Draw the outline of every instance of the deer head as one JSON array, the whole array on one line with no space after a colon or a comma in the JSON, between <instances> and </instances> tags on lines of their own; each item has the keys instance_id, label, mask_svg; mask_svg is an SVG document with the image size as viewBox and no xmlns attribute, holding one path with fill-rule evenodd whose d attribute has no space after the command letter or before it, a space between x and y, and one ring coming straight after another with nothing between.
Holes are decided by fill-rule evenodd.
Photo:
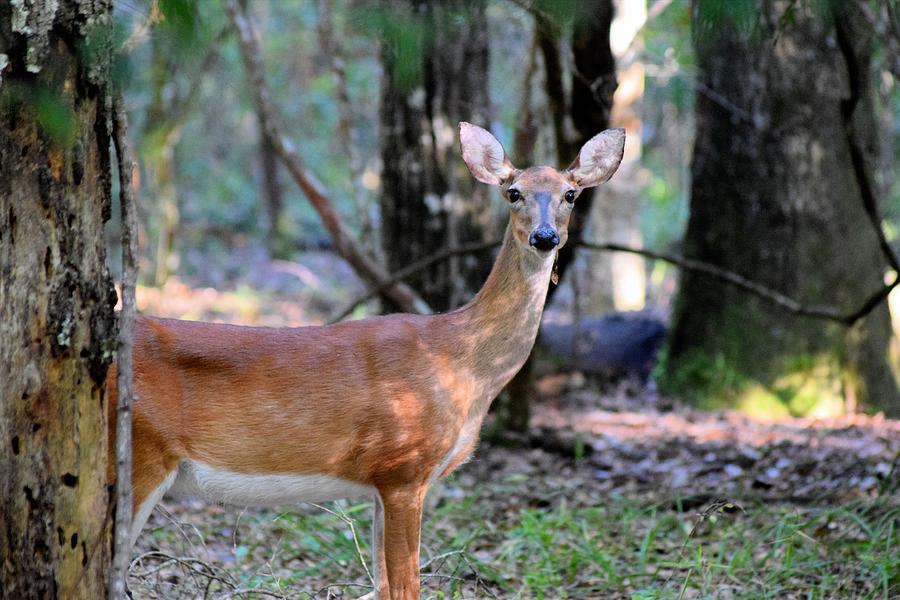
<instances>
[{"instance_id":1,"label":"deer head","mask_svg":"<svg viewBox=\"0 0 900 600\"><path fill-rule=\"evenodd\" d=\"M603 184L615 173L624 154L625 129L608 129L590 139L581 149L571 165L562 172L547 166L530 167L523 170L513 166L499 141L486 130L466 122L460 122L460 139L463 158L472 174L478 181L499 187L509 203L511 218L511 227L516 243L543 258L551 257L566 242L569 219L575 202L583 189Z\"/></svg>"}]
</instances>

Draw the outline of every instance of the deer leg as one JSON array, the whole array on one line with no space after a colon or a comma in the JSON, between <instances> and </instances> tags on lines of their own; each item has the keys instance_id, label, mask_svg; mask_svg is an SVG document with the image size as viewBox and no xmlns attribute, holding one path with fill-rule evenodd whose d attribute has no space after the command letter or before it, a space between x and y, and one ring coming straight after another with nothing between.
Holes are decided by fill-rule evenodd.
<instances>
[{"instance_id":1,"label":"deer leg","mask_svg":"<svg viewBox=\"0 0 900 600\"><path fill-rule=\"evenodd\" d=\"M387 575L387 584L385 592L381 586L385 580L382 574L379 586L382 600L418 600L420 584L419 579L419 548L423 503L427 489L426 485L379 490L383 507L383 562ZM376 554L376 563L380 560Z\"/></svg>"},{"instance_id":2,"label":"deer leg","mask_svg":"<svg viewBox=\"0 0 900 600\"><path fill-rule=\"evenodd\" d=\"M375 590L374 598L389 599L389 584L385 553L384 532L384 505L379 493L375 493L374 498L373 537L373 574Z\"/></svg>"}]
</instances>

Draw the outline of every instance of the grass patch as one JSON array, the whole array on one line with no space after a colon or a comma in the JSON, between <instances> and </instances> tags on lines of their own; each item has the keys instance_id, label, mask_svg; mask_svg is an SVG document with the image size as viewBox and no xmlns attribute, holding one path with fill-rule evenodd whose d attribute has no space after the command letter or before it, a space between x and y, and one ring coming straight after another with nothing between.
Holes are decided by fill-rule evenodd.
<instances>
[{"instance_id":1,"label":"grass patch","mask_svg":"<svg viewBox=\"0 0 900 600\"><path fill-rule=\"evenodd\" d=\"M730 512L724 502L705 509L702 514L683 509L680 501L661 503L632 498L607 498L600 506L571 507L562 499L537 503L505 494L502 482L481 486L477 495L441 502L426 514L422 548L424 598L617 598L640 599L697 598L894 598L900 592L900 503L895 496L831 507L754 504ZM233 597L263 597L232 594L235 589L262 589L291 598L356 597L367 591L368 578L361 557L369 561L370 506L358 504L326 511L244 513L235 524L235 513L223 511L221 517L197 521L206 543L201 550L214 555L216 578L204 580L195 572L165 575L169 587L160 591L159 574L142 579L134 567L131 582L135 597L211 597L229 590ZM184 555L187 537L172 526L153 532L159 549L172 556Z\"/></svg>"}]
</instances>

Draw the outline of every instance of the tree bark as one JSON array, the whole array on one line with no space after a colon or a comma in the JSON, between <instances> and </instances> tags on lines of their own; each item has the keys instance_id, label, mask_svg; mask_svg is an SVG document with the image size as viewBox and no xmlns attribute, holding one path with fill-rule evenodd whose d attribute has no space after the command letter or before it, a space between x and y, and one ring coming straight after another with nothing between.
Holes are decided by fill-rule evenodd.
<instances>
[{"instance_id":1,"label":"tree bark","mask_svg":"<svg viewBox=\"0 0 900 600\"><path fill-rule=\"evenodd\" d=\"M611 0L591 0L578 3L573 18L573 30L571 45L574 67L571 77L571 100L565 101L561 72L563 68L558 53L560 27L538 21L538 34L546 71L546 88L553 118L559 167L565 167L574 159L578 151L589 139L609 126L613 95L617 87L615 62L610 45L610 28L614 12ZM590 215L595 190L587 189L582 192L575 205L569 225L570 237L581 237ZM558 275L562 278L575 256L575 245L567 245L560 250L557 265ZM574 137L567 134L564 123L566 109L574 127ZM556 288L551 285L549 301Z\"/></svg>"},{"instance_id":2,"label":"tree bark","mask_svg":"<svg viewBox=\"0 0 900 600\"><path fill-rule=\"evenodd\" d=\"M686 256L717 264L808 304L829 304L849 311L882 284L887 261L863 203L870 164L857 165L854 149L875 149L874 113L868 76L873 36L856 1L841 2L838 14L828 14L807 4L758 1L758 20L751 30L726 21L711 24L695 23L699 79L696 109L697 129L692 171L691 215L685 238ZM900 412L900 394L886 359L891 319L884 303L851 329L793 315L727 286L686 271L682 277L668 349L663 385L678 394L699 386L714 394L722 378L765 390L796 412L806 412L818 400L883 409L896 417ZM694 14L703 17L705 1L699 1Z\"/></svg>"},{"instance_id":3,"label":"tree bark","mask_svg":"<svg viewBox=\"0 0 900 600\"><path fill-rule=\"evenodd\" d=\"M105 598L110 551L109 497L106 482L107 459L105 377L116 348L115 292L106 264L102 230L110 214L110 98L108 88L112 27L110 2L15 3L4 0L0 1L0 55L8 59L0 85L0 393L0 527L0 598Z\"/></svg>"},{"instance_id":4,"label":"tree bark","mask_svg":"<svg viewBox=\"0 0 900 600\"><path fill-rule=\"evenodd\" d=\"M289 258L288 246L280 226L283 207L283 191L279 176L279 165L277 156L274 149L265 134L261 132L259 150L261 185L261 189L266 217L266 226L267 230L266 243L269 255L274 258Z\"/></svg>"},{"instance_id":5,"label":"tree bark","mask_svg":"<svg viewBox=\"0 0 900 600\"><path fill-rule=\"evenodd\" d=\"M463 119L489 128L488 71L488 43L484 1L399 0L390 4L391 18L414 19L421 30L421 53L412 57L397 45L409 44L402 31L387 31L383 55L385 70L382 93L382 239L389 271L394 272L412 262L444 248L500 236L492 190L473 181L459 157L457 123ZM447 311L465 302L481 287L489 272L491 264L470 256L458 256L408 281L435 311Z\"/></svg>"},{"instance_id":6,"label":"tree bark","mask_svg":"<svg viewBox=\"0 0 900 600\"><path fill-rule=\"evenodd\" d=\"M580 147L592 137L609 126L612 98L616 88L616 65L610 46L609 34L613 15L612 0L593 0L579 5L574 17L573 36L571 42L575 71L572 75L570 101L566 103L562 77L562 66L559 57L559 26L537 20L536 43L542 53L545 69L545 87L553 119L559 167L565 167L574 159ZM530 407L537 395L532 354L522 368L506 387L497 405L496 414L499 429L526 430L530 419ZM594 189L585 189L575 203L569 227L569 234L573 239L581 237L590 215L594 196ZM558 252L557 271L562 278L574 262L576 245L570 242ZM567 105L576 133L574 139L566 135L565 113ZM548 290L548 302L552 299L557 287L552 284Z\"/></svg>"}]
</instances>

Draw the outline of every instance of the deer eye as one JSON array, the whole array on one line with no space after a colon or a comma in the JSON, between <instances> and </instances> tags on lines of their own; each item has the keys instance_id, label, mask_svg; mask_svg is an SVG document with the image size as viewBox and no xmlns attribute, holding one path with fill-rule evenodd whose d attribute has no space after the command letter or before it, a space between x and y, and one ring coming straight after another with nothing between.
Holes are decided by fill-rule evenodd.
<instances>
[{"instance_id":1,"label":"deer eye","mask_svg":"<svg viewBox=\"0 0 900 600\"><path fill-rule=\"evenodd\" d=\"M573 203L575 199L575 191L573 190L569 190L565 192L564 197L565 200L570 203Z\"/></svg>"},{"instance_id":2,"label":"deer eye","mask_svg":"<svg viewBox=\"0 0 900 600\"><path fill-rule=\"evenodd\" d=\"M518 201L521 197L519 190L513 188L508 190L507 194L510 202L514 202Z\"/></svg>"}]
</instances>

